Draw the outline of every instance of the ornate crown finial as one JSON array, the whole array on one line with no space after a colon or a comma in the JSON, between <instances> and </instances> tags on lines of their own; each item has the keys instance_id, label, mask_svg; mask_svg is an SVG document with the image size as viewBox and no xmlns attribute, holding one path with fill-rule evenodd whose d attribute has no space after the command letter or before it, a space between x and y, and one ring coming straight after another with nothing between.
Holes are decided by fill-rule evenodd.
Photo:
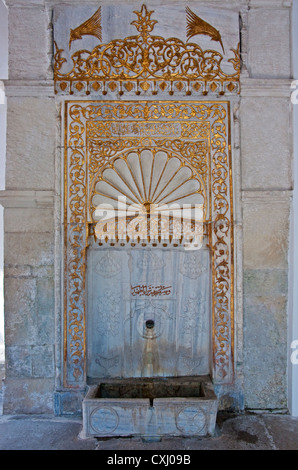
<instances>
[{"instance_id":1,"label":"ornate crown finial","mask_svg":"<svg viewBox=\"0 0 298 470\"><path fill-rule=\"evenodd\" d=\"M137 30L143 38L146 39L149 33L153 31L154 27L157 22L156 20L151 20L151 14L154 13L154 10L150 11L148 11L146 5L143 4L140 12L135 10L133 13L137 14L138 20L131 22L131 25L135 25Z\"/></svg>"}]
</instances>

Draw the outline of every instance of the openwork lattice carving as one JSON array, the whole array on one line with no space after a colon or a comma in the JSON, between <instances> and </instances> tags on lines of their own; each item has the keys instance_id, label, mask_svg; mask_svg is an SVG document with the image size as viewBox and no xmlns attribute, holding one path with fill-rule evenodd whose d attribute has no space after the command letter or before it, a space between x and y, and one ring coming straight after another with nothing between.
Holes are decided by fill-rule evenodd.
<instances>
[{"instance_id":1,"label":"openwork lattice carving","mask_svg":"<svg viewBox=\"0 0 298 470\"><path fill-rule=\"evenodd\" d=\"M71 69L66 73L61 72L67 62L63 55L64 50L55 43L54 66L55 92L61 94L88 94L96 92L105 95L110 91L117 92L121 95L125 92L134 92L138 95L142 92L150 92L154 95L162 91L168 91L171 96L175 91L183 92L187 95L197 93L205 95L209 93L225 94L239 92L240 66L240 56L239 45L231 50L235 56L227 61L233 65L234 73L225 73L222 66L223 55L214 50L204 50L196 43L184 42L177 38L165 38L151 34L157 21L152 19L153 11L148 11L144 4L140 11L134 11L138 18L130 24L135 26L139 34L121 39L116 39L107 44L100 44L91 51L81 50L74 53L71 57L73 64Z\"/></svg>"},{"instance_id":2,"label":"openwork lattice carving","mask_svg":"<svg viewBox=\"0 0 298 470\"><path fill-rule=\"evenodd\" d=\"M88 102L65 102L65 252L64 263L65 275L64 318L65 322L64 383L65 387L84 387L86 370L85 327L86 306L85 281L86 249L88 242L88 230L93 221L91 212L92 190L103 168L108 166L127 151L145 148L171 151L173 155L186 163L196 173L206 195L206 216L210 249L212 254L213 374L214 382L222 383L231 382L233 375L233 229L232 176L229 135L230 123L228 102Z\"/></svg>"}]
</instances>

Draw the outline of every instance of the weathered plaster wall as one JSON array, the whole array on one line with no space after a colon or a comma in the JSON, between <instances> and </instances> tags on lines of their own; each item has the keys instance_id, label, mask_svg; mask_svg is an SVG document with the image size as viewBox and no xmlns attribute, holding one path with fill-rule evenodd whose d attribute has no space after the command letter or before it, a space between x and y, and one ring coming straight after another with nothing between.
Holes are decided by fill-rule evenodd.
<instances>
[{"instance_id":1,"label":"weathered plaster wall","mask_svg":"<svg viewBox=\"0 0 298 470\"><path fill-rule=\"evenodd\" d=\"M292 183L291 168L292 149L291 143L290 85L291 79L290 42L290 1L276 0L232 0L225 3L241 12L242 24L242 52L243 64L240 108L235 117L233 157L234 161L236 253L238 276L236 286L235 337L236 387L230 386L220 403L222 407L236 407L285 409L287 405L287 316L288 294L288 238ZM9 7L9 81L5 84L8 103L6 189L0 197L5 209L5 293L6 369L4 413L52 412L54 391L61 389L61 344L62 340L61 305L61 267L60 190L61 184L60 109L53 94L52 51L52 7L60 2L53 0L5 0ZM64 400L63 410L68 412L80 409L80 398L74 405L72 394L56 395L57 400ZM222 2L216 0L202 4L222 7ZM67 0L70 5L83 2Z\"/></svg>"}]
</instances>

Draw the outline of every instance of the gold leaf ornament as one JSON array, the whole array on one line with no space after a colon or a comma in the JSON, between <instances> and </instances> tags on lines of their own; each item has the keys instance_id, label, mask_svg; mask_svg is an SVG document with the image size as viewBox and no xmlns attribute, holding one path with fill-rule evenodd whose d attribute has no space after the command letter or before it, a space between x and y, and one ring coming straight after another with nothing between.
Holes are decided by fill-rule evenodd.
<instances>
[{"instance_id":1,"label":"gold leaf ornament","mask_svg":"<svg viewBox=\"0 0 298 470\"><path fill-rule=\"evenodd\" d=\"M82 39L82 35L90 35L94 36L102 42L102 37L101 14L101 7L99 7L97 11L87 20L76 28L70 30L69 50L71 47L71 43L75 40Z\"/></svg>"},{"instance_id":2,"label":"gold leaf ornament","mask_svg":"<svg viewBox=\"0 0 298 470\"><path fill-rule=\"evenodd\" d=\"M220 32L211 25L199 17L188 7L186 7L187 21L187 38L188 40L192 37L200 34L207 35L213 40L220 43L223 51L225 54L224 48L221 37Z\"/></svg>"},{"instance_id":3,"label":"gold leaf ornament","mask_svg":"<svg viewBox=\"0 0 298 470\"><path fill-rule=\"evenodd\" d=\"M140 35L146 39L149 33L153 31L155 24L157 24L157 20L151 20L151 14L154 13L154 10L148 12L146 5L143 4L140 12L138 11L134 11L138 18L139 19L132 22L130 24L135 26Z\"/></svg>"},{"instance_id":4,"label":"gold leaf ornament","mask_svg":"<svg viewBox=\"0 0 298 470\"><path fill-rule=\"evenodd\" d=\"M56 86L56 93L66 94L81 93L76 87L72 85L74 81L84 82L86 94L90 93L90 89L95 91L94 83L100 83L103 96L113 89L109 84L113 82L118 83L120 96L126 91L134 91L136 95L140 95L142 91L156 94L160 91L167 92L171 95L176 91L185 91L186 95L190 94L192 89L200 91L203 95L215 88L211 83L221 84L213 91L223 94L225 89L223 85L231 82L235 84L234 91L239 90L240 70L240 52L239 47L232 50L234 57L228 60L233 66L235 72L229 75L222 69L221 62L223 58L222 54L214 50L203 51L200 46L194 43L183 43L179 38L164 38L151 34L157 21L150 18L155 11L148 11L144 4L140 11L134 11L138 18L130 24L135 26L139 34L111 41L107 44L98 44L91 52L84 49L76 51L71 57L73 64L71 69L64 73L62 67L66 61L62 56L63 49L59 48L55 41L54 68L54 76L55 82L69 83L68 87ZM209 35L213 41L219 41L224 51L220 33L215 28L200 18L187 7L186 11L187 25L187 40L198 34ZM72 41L82 39L83 35L93 35L101 40L101 20L100 7L92 17L70 32L70 46Z\"/></svg>"}]
</instances>

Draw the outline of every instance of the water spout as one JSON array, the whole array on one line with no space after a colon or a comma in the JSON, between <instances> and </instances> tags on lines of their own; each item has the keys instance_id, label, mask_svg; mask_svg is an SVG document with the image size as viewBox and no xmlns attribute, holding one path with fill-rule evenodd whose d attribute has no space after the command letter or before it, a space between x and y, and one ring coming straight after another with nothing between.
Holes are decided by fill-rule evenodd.
<instances>
[{"instance_id":1,"label":"water spout","mask_svg":"<svg viewBox=\"0 0 298 470\"><path fill-rule=\"evenodd\" d=\"M142 366L141 377L153 377L158 375L159 367L159 361L158 348L156 340L155 323L153 319L149 319L145 321L146 332L145 339L145 343L142 358Z\"/></svg>"}]
</instances>

